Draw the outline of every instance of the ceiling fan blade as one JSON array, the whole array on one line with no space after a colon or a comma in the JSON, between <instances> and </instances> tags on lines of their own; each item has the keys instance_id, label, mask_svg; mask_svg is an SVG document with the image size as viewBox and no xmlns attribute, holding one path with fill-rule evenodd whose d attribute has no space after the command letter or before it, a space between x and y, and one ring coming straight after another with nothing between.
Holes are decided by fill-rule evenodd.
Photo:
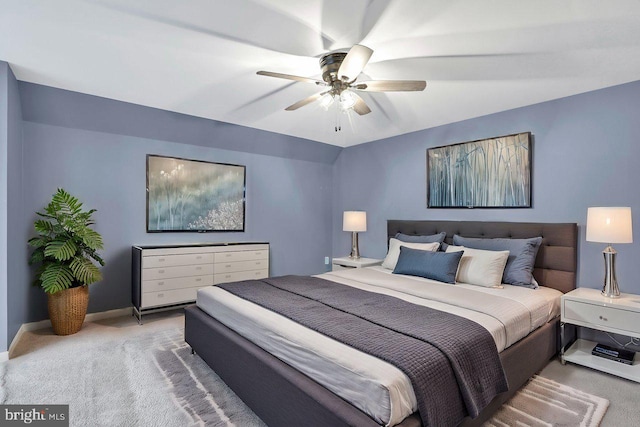
<instances>
[{"instance_id":1,"label":"ceiling fan blade","mask_svg":"<svg viewBox=\"0 0 640 427\"><path fill-rule=\"evenodd\" d=\"M287 74L273 72L265 71L258 71L257 74L260 75L273 77L291 80L303 82L312 83L319 85L325 85L327 84L323 81L305 77Z\"/></svg>"},{"instance_id":2,"label":"ceiling fan blade","mask_svg":"<svg viewBox=\"0 0 640 427\"><path fill-rule=\"evenodd\" d=\"M375 92L407 91L423 91L426 87L426 81L408 80L380 80L378 81L365 81L352 86L353 89L364 91Z\"/></svg>"},{"instance_id":3,"label":"ceiling fan blade","mask_svg":"<svg viewBox=\"0 0 640 427\"><path fill-rule=\"evenodd\" d=\"M373 50L365 46L357 44L353 46L345 57L338 71L338 77L349 80L355 80L364 68L373 54Z\"/></svg>"},{"instance_id":4,"label":"ceiling fan blade","mask_svg":"<svg viewBox=\"0 0 640 427\"><path fill-rule=\"evenodd\" d=\"M302 107L311 103L319 99L326 94L330 92L331 91L326 91L321 93L315 94L299 101L291 105L284 110L288 111L292 111Z\"/></svg>"},{"instance_id":5,"label":"ceiling fan blade","mask_svg":"<svg viewBox=\"0 0 640 427\"><path fill-rule=\"evenodd\" d=\"M354 93L353 94L355 97L356 101L352 108L357 114L361 115L365 115L371 112L370 108L368 106L362 98L358 95Z\"/></svg>"}]
</instances>

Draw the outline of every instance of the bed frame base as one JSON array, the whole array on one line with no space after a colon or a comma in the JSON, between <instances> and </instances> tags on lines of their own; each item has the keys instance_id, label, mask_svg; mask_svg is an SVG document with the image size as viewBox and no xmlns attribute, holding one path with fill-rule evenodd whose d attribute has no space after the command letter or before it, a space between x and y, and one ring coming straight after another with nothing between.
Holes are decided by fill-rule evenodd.
<instances>
[{"instance_id":1,"label":"bed frame base","mask_svg":"<svg viewBox=\"0 0 640 427\"><path fill-rule=\"evenodd\" d=\"M370 417L330 391L225 326L195 306L185 308L185 340L193 349L256 414L270 426L288 427L294 425L317 426L378 426ZM558 319L554 319L500 354L510 390L496 397L476 419L466 418L461 425L465 427L478 426L488 419L498 408L526 383L531 376L542 369L557 352ZM418 414L413 414L397 426L404 427L417 427L422 425Z\"/></svg>"}]
</instances>

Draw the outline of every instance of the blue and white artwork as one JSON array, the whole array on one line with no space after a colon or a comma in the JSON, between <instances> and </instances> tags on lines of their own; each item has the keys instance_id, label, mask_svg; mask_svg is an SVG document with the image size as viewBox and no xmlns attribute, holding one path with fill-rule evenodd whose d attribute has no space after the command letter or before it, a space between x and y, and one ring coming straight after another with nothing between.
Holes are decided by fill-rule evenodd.
<instances>
[{"instance_id":1,"label":"blue and white artwork","mask_svg":"<svg viewBox=\"0 0 640 427\"><path fill-rule=\"evenodd\" d=\"M531 132L517 134L427 149L427 207L432 208L531 208Z\"/></svg>"},{"instance_id":2,"label":"blue and white artwork","mask_svg":"<svg viewBox=\"0 0 640 427\"><path fill-rule=\"evenodd\" d=\"M151 155L147 155L147 232L178 231L206 232L211 231L244 231L245 215L245 166L217 163Z\"/></svg>"}]
</instances>

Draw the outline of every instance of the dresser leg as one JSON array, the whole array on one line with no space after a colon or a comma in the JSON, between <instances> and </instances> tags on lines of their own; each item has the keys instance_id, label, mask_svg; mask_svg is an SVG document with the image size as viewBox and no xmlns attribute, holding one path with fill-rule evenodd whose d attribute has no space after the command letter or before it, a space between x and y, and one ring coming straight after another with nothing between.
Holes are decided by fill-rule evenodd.
<instances>
[{"instance_id":1,"label":"dresser leg","mask_svg":"<svg viewBox=\"0 0 640 427\"><path fill-rule=\"evenodd\" d=\"M141 317L141 313L135 306L132 311L132 315L137 319L139 325L142 325Z\"/></svg>"}]
</instances>

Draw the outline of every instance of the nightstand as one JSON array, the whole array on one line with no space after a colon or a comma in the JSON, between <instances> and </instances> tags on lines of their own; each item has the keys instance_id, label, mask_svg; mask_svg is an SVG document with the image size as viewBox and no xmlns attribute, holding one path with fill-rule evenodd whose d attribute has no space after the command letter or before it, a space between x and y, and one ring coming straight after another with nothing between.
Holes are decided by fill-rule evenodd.
<instances>
[{"instance_id":1,"label":"nightstand","mask_svg":"<svg viewBox=\"0 0 640 427\"><path fill-rule=\"evenodd\" d=\"M629 365L592 355L591 351L597 343L589 340L578 339L565 352L564 347L564 331L565 323L631 337L640 338L640 296L632 294L621 294L620 298L613 299L602 296L598 289L578 288L562 296L561 303L561 345L560 356L563 364L567 361L585 366L635 381L640 383L640 356L636 354L633 365Z\"/></svg>"},{"instance_id":2,"label":"nightstand","mask_svg":"<svg viewBox=\"0 0 640 427\"><path fill-rule=\"evenodd\" d=\"M332 263L332 271L345 270L345 269L360 268L378 265L382 264L383 260L379 259L365 258L354 259L347 257L342 257L338 258L333 258Z\"/></svg>"}]
</instances>

